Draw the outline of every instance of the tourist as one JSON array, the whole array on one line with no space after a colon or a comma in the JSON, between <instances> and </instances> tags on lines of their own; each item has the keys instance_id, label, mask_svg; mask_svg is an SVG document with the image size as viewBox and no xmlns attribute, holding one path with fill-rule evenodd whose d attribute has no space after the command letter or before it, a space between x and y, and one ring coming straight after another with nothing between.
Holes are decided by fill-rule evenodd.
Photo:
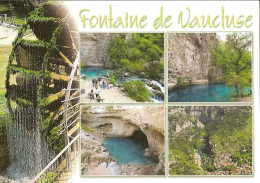
<instances>
[{"instance_id":1,"label":"tourist","mask_svg":"<svg viewBox=\"0 0 260 183\"><path fill-rule=\"evenodd\" d=\"M94 100L94 95L93 88L89 94L90 100Z\"/></svg>"},{"instance_id":2,"label":"tourist","mask_svg":"<svg viewBox=\"0 0 260 183\"><path fill-rule=\"evenodd\" d=\"M96 98L99 96L100 92L97 87L95 93L96 94Z\"/></svg>"},{"instance_id":3,"label":"tourist","mask_svg":"<svg viewBox=\"0 0 260 183\"><path fill-rule=\"evenodd\" d=\"M97 102L100 102L101 100L101 96L99 96L96 98Z\"/></svg>"},{"instance_id":4,"label":"tourist","mask_svg":"<svg viewBox=\"0 0 260 183\"><path fill-rule=\"evenodd\" d=\"M99 87L98 86L97 83L97 79L95 79L95 88Z\"/></svg>"},{"instance_id":5,"label":"tourist","mask_svg":"<svg viewBox=\"0 0 260 183\"><path fill-rule=\"evenodd\" d=\"M106 82L103 78L103 87L105 90L106 86Z\"/></svg>"},{"instance_id":6,"label":"tourist","mask_svg":"<svg viewBox=\"0 0 260 183\"><path fill-rule=\"evenodd\" d=\"M94 87L95 81L94 77L92 80L93 87Z\"/></svg>"},{"instance_id":7,"label":"tourist","mask_svg":"<svg viewBox=\"0 0 260 183\"><path fill-rule=\"evenodd\" d=\"M97 80L98 85L100 85L100 89L102 87L100 83L101 79L100 76Z\"/></svg>"},{"instance_id":8,"label":"tourist","mask_svg":"<svg viewBox=\"0 0 260 183\"><path fill-rule=\"evenodd\" d=\"M109 80L107 80L107 89L109 89Z\"/></svg>"}]
</instances>

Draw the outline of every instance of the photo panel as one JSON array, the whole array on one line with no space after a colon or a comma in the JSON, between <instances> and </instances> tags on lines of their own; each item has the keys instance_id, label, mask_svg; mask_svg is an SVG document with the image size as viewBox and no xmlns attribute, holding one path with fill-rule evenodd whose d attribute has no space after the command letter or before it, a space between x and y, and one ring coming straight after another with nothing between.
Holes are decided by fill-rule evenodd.
<instances>
[{"instance_id":1,"label":"photo panel","mask_svg":"<svg viewBox=\"0 0 260 183\"><path fill-rule=\"evenodd\" d=\"M101 176L165 176L165 134L164 127L165 121L165 107L161 105L162 106L93 106L83 105L81 108L81 176L85 177L94 176L100 177Z\"/></svg>"},{"instance_id":2,"label":"photo panel","mask_svg":"<svg viewBox=\"0 0 260 183\"><path fill-rule=\"evenodd\" d=\"M168 33L168 101L171 102L252 102L252 36L251 32L213 32L211 33Z\"/></svg>"},{"instance_id":3,"label":"photo panel","mask_svg":"<svg viewBox=\"0 0 260 183\"><path fill-rule=\"evenodd\" d=\"M81 77L80 81L81 85L81 103L130 103L143 102L160 103L164 102L165 91L164 72L164 33L80 33L80 55Z\"/></svg>"},{"instance_id":4,"label":"photo panel","mask_svg":"<svg viewBox=\"0 0 260 183\"><path fill-rule=\"evenodd\" d=\"M191 176L195 175L214 176L239 176L237 175L249 176L253 176L253 155L252 140L253 136L252 131L252 106L169 106L168 111L168 136L169 148L168 152L169 176Z\"/></svg>"}]
</instances>

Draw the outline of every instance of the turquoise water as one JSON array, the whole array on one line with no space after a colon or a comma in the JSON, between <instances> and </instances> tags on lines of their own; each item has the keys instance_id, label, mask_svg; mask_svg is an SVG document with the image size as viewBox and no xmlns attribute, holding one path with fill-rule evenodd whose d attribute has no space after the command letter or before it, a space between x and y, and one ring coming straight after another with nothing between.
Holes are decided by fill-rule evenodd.
<instances>
[{"instance_id":1,"label":"turquoise water","mask_svg":"<svg viewBox=\"0 0 260 183\"><path fill-rule=\"evenodd\" d=\"M120 165L124 165L128 164L133 165L155 165L155 163L143 156L143 155L145 148L142 144L135 143L134 141L129 138L106 138L104 142L104 146L107 148L111 155L117 162Z\"/></svg>"},{"instance_id":2,"label":"turquoise water","mask_svg":"<svg viewBox=\"0 0 260 183\"><path fill-rule=\"evenodd\" d=\"M226 85L222 84L205 84L201 85L196 85L186 86L179 88L174 89L169 91L169 96L168 98L169 102L227 102L234 101L235 89L235 87L227 87ZM251 87L247 87L249 88L244 89L244 94L247 95L250 93Z\"/></svg>"},{"instance_id":3,"label":"turquoise water","mask_svg":"<svg viewBox=\"0 0 260 183\"><path fill-rule=\"evenodd\" d=\"M97 78L102 76L106 74L107 73L109 73L113 71L109 69L105 69L101 67L82 67L81 70L81 75L84 75L82 74L86 75L86 76L88 80L91 80L95 78L97 79Z\"/></svg>"}]
</instances>

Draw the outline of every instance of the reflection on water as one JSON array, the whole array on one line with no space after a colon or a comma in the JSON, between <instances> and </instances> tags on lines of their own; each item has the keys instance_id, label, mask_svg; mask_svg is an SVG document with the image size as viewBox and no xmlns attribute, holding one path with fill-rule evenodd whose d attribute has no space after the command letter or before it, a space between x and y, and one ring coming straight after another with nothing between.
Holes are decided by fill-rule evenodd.
<instances>
[{"instance_id":1,"label":"reflection on water","mask_svg":"<svg viewBox=\"0 0 260 183\"><path fill-rule=\"evenodd\" d=\"M108 150L111 154L112 157L115 158L115 159L119 165L124 165L128 164L133 165L155 165L155 163L143 156L143 155L145 148L143 145L144 144L134 142L132 139L128 138L106 138L104 142L104 145Z\"/></svg>"},{"instance_id":2,"label":"reflection on water","mask_svg":"<svg viewBox=\"0 0 260 183\"><path fill-rule=\"evenodd\" d=\"M2 11L1 14L7 14L8 18L10 16L15 16L17 18L22 18L29 17L29 13L34 10L34 7L30 4L32 3L28 3L28 5L26 6L23 5L26 3L16 3L11 1L11 3L14 8L10 10L6 11Z\"/></svg>"},{"instance_id":3,"label":"reflection on water","mask_svg":"<svg viewBox=\"0 0 260 183\"><path fill-rule=\"evenodd\" d=\"M169 102L227 102L234 101L235 89L235 87L227 87L226 85L222 84L205 84L201 85L196 85L186 86L179 88L174 89L169 91ZM244 94L247 95L250 93L251 87L249 87L244 89Z\"/></svg>"}]
</instances>

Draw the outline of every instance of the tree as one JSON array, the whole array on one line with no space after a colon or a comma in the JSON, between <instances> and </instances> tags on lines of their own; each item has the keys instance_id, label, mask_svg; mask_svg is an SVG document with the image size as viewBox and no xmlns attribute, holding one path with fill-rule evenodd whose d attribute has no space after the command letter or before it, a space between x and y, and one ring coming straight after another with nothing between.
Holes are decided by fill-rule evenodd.
<instances>
[{"instance_id":1,"label":"tree","mask_svg":"<svg viewBox=\"0 0 260 183\"><path fill-rule=\"evenodd\" d=\"M236 96L243 96L243 89L251 85L251 43L252 41L250 33L232 33L226 35L226 41L217 43L213 48L213 55L216 65L220 67L224 72L223 80L227 85L231 86L235 86Z\"/></svg>"}]
</instances>

